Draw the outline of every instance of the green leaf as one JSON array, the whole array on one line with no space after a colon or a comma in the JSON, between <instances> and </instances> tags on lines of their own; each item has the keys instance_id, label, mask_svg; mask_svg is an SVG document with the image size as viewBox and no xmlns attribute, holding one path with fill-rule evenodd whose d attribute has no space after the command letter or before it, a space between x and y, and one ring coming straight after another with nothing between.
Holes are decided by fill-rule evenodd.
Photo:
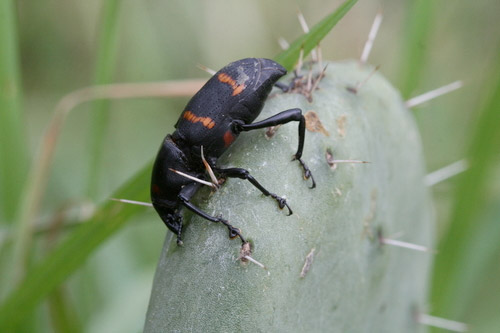
<instances>
[{"instance_id":1,"label":"green leaf","mask_svg":"<svg viewBox=\"0 0 500 333\"><path fill-rule=\"evenodd\" d=\"M76 230L60 245L37 266L28 272L25 279L15 291L11 293L0 309L0 331L4 332L13 330L25 316L30 314L37 304L68 277L72 273L83 264L88 257L94 252L97 247L114 234L131 218L139 213L143 212L146 208L142 206L124 204L108 201L102 205L92 217ZM114 193L114 197L143 201L149 201L149 189L145 184L149 184L151 172L151 163L140 171L118 190Z\"/></svg>"},{"instance_id":2,"label":"green leaf","mask_svg":"<svg viewBox=\"0 0 500 333\"><path fill-rule=\"evenodd\" d=\"M3 218L8 221L12 221L15 215L27 170L27 151L24 128L22 121L22 103L20 70L16 24L16 13L13 0L0 1L0 128L0 205Z\"/></svg>"},{"instance_id":3,"label":"green leaf","mask_svg":"<svg viewBox=\"0 0 500 333\"><path fill-rule=\"evenodd\" d=\"M101 33L99 37L99 44L96 68L96 77L95 84L98 85L106 84L111 82L115 66L118 30L118 13L121 2L116 0L109 0L104 2L102 12ZM86 182L87 186L87 194L91 199L96 199L100 182L100 175L99 171L102 158L106 132L109 127L109 101L105 100L94 101L91 114L89 134L88 175Z\"/></svg>"},{"instance_id":4,"label":"green leaf","mask_svg":"<svg viewBox=\"0 0 500 333\"><path fill-rule=\"evenodd\" d=\"M275 60L288 70L292 70L299 59L301 49L303 49L304 57L308 55L330 31L351 8L358 0L347 0L335 11L311 28L308 33L300 37L291 44L289 48L274 58Z\"/></svg>"},{"instance_id":5,"label":"green leaf","mask_svg":"<svg viewBox=\"0 0 500 333\"><path fill-rule=\"evenodd\" d=\"M474 135L470 145L468 156L470 168L462 177L455 195L455 204L449 229L440 244L439 253L436 257L433 280L433 309L436 315L448 317L459 320L466 314L470 299L483 280L485 271L491 267L497 265L498 257L500 253L500 231L498 219L484 218L487 207L493 203L485 198L490 198L491 181L498 164L500 141L500 132L497 127L500 122L500 57L497 61L497 68L493 70L492 80L486 83L484 90L490 92L485 104L475 125Z\"/></svg>"},{"instance_id":6,"label":"green leaf","mask_svg":"<svg viewBox=\"0 0 500 333\"><path fill-rule=\"evenodd\" d=\"M414 91L421 79L425 62L425 58L428 52L427 47L432 25L435 1L431 0L417 0L410 5L406 17L406 30L403 35L404 39L402 43L403 47L401 54L399 85L402 94L405 99L409 98Z\"/></svg>"},{"instance_id":7,"label":"green leaf","mask_svg":"<svg viewBox=\"0 0 500 333\"><path fill-rule=\"evenodd\" d=\"M67 332L78 333L82 331L82 324L78 321L74 306L69 300L65 291L64 286L60 286L50 294L48 303L51 319L53 324L53 328L55 333L63 332Z\"/></svg>"}]
</instances>

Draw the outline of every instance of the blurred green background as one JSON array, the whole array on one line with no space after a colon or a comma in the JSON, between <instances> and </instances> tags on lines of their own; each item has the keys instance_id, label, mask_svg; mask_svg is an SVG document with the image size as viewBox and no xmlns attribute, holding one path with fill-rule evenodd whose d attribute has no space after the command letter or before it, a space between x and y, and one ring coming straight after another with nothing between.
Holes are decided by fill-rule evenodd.
<instances>
[{"instance_id":1,"label":"blurred green background","mask_svg":"<svg viewBox=\"0 0 500 333\"><path fill-rule=\"evenodd\" d=\"M498 84L500 45L500 2L495 0L461 1L359 1L321 43L324 60L359 58L375 15L381 9L384 18L369 61L402 90L405 97L412 97L459 79L465 82L464 88L414 109L414 113L422 135L428 172L467 157L473 160L471 170L433 187L438 226L437 267L429 310L433 314L467 322L477 332L500 332L500 190L499 155L500 95ZM21 93L13 99L22 121L14 144L2 137L5 153L0 163L3 173L12 162L19 175L9 178L22 182L39 146L42 135L59 100L71 91L100 82L144 82L208 77L196 64L218 69L233 60L246 57L273 57L280 52L277 39L282 36L290 42L302 34L296 15L299 8L311 26L343 3L339 1L178 1L12 1L2 0L0 11L2 62L0 75L18 77ZM81 221L93 205L106 201L117 188L154 157L165 134L173 131L173 125L188 99L184 98L122 100L78 106L69 116L62 132L36 221L38 226L53 223L63 210L74 207L66 220ZM27 331L64 331L64 327L92 332L136 332L142 329L155 268L167 230L151 209L132 218L127 225L95 251L65 283L49 306L46 300L20 329ZM20 193L0 191L1 249L8 248ZM53 239L45 232L35 236L31 266L47 253L66 232ZM5 251L0 257L0 271L14 270ZM4 278L0 277L2 297L12 290ZM7 160L9 147L16 150L15 158ZM11 96L4 84L3 96ZM0 107L12 107L6 101ZM9 63L8 53L15 54Z\"/></svg>"}]
</instances>

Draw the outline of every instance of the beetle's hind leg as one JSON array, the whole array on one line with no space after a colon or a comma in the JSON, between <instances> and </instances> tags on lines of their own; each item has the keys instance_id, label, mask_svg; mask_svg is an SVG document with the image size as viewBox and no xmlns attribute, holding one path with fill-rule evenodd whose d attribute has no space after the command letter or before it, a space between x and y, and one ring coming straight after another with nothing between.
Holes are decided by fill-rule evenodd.
<instances>
[{"instance_id":1,"label":"beetle's hind leg","mask_svg":"<svg viewBox=\"0 0 500 333\"><path fill-rule=\"evenodd\" d=\"M265 188L252 176L250 174L247 169L237 168L231 168L223 169L214 167L213 170L223 176L244 179L246 179L266 196L269 196L276 200L278 204L280 209L287 207L289 214L287 215L292 215L293 213L290 207L284 198L280 197L275 194L270 192Z\"/></svg>"},{"instance_id":2,"label":"beetle's hind leg","mask_svg":"<svg viewBox=\"0 0 500 333\"><path fill-rule=\"evenodd\" d=\"M229 237L232 239L239 237L244 245L246 241L241 234L239 229L234 227L226 220L221 217L217 217L210 215L206 213L196 206L190 202L191 198L201 185L198 183L192 183L184 187L179 194L178 197L184 207L185 207L196 214L212 222L221 223L227 227L229 231Z\"/></svg>"},{"instance_id":3,"label":"beetle's hind leg","mask_svg":"<svg viewBox=\"0 0 500 333\"><path fill-rule=\"evenodd\" d=\"M298 160L303 170L305 179L311 179L312 183L311 188L315 188L316 184L313 176L310 170L303 160L301 159L304 145L305 135L305 119L300 108L295 108L293 109L286 110L261 121L249 124L244 124L237 122L234 123L234 131L237 133L244 131L246 131L284 124L293 121L298 121L299 123L298 131L299 137L299 142L297 150L294 156L293 160Z\"/></svg>"}]
</instances>

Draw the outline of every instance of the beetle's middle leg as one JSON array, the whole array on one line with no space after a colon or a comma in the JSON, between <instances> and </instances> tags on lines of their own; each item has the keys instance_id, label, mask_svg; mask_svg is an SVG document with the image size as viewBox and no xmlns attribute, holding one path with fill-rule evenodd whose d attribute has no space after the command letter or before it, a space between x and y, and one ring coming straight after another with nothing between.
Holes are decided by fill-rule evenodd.
<instances>
[{"instance_id":1,"label":"beetle's middle leg","mask_svg":"<svg viewBox=\"0 0 500 333\"><path fill-rule=\"evenodd\" d=\"M200 216L212 222L221 223L227 227L229 231L229 237L232 239L238 237L241 239L242 243L246 243L246 241L241 234L239 229L234 227L226 220L221 217L216 217L208 214L201 210L201 209L190 202L191 197L194 195L201 185L202 184L196 183L192 183L183 187L178 196L178 197L182 204L184 206L191 211Z\"/></svg>"},{"instance_id":2,"label":"beetle's middle leg","mask_svg":"<svg viewBox=\"0 0 500 333\"><path fill-rule=\"evenodd\" d=\"M286 110L261 121L249 124L243 124L239 122L234 122L234 126L233 130L238 133L243 131L247 131L269 127L284 124L294 120L299 122L298 132L299 136L299 142L297 151L294 156L294 160L298 160L303 169L305 179L312 179L312 184L311 188L317 186L310 170L303 160L301 159L302 155L305 137L305 119L300 108L295 108L293 109Z\"/></svg>"},{"instance_id":3,"label":"beetle's middle leg","mask_svg":"<svg viewBox=\"0 0 500 333\"><path fill-rule=\"evenodd\" d=\"M293 213L290 207L284 198L280 197L275 194L270 192L265 188L252 176L250 174L248 170L240 168L230 168L222 169L216 167L212 169L223 176L244 179L246 179L266 196L269 196L276 200L281 210L286 206L290 214L287 215L292 215Z\"/></svg>"}]
</instances>

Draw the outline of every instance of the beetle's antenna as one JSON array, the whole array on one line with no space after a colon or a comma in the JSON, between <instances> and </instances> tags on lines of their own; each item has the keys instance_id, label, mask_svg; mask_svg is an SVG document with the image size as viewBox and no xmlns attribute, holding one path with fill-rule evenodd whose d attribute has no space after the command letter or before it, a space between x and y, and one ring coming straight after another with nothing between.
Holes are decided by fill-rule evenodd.
<instances>
[{"instance_id":1,"label":"beetle's antenna","mask_svg":"<svg viewBox=\"0 0 500 333\"><path fill-rule=\"evenodd\" d=\"M434 327L440 328L451 331L458 332L468 332L468 325L464 323L443 318L437 317L422 313L418 313L416 316L416 321L421 324Z\"/></svg>"},{"instance_id":2,"label":"beetle's antenna","mask_svg":"<svg viewBox=\"0 0 500 333\"><path fill-rule=\"evenodd\" d=\"M430 187L435 185L467 170L469 166L467 160L463 159L446 166L442 168L428 174L424 177L424 181L425 185Z\"/></svg>"},{"instance_id":3,"label":"beetle's antenna","mask_svg":"<svg viewBox=\"0 0 500 333\"><path fill-rule=\"evenodd\" d=\"M369 56L375 39L382 21L383 16L381 12L382 11L379 11L376 16L370 30L367 41L366 40L362 54L360 58L360 63L365 65L367 61Z\"/></svg>"},{"instance_id":4,"label":"beetle's antenna","mask_svg":"<svg viewBox=\"0 0 500 333\"><path fill-rule=\"evenodd\" d=\"M286 50L288 49L290 45L286 39L282 37L279 37L278 39L278 43L282 50Z\"/></svg>"},{"instance_id":5,"label":"beetle's antenna","mask_svg":"<svg viewBox=\"0 0 500 333\"><path fill-rule=\"evenodd\" d=\"M208 173L209 174L213 184L218 188L219 186L219 182L214 173L211 167L204 157L204 152L203 145L201 145L201 158L204 165Z\"/></svg>"},{"instance_id":6,"label":"beetle's antenna","mask_svg":"<svg viewBox=\"0 0 500 333\"><path fill-rule=\"evenodd\" d=\"M184 177L194 181L210 187L214 189L217 189L217 186L214 184L187 174L177 170L170 168L169 169L169 170Z\"/></svg>"},{"instance_id":7,"label":"beetle's antenna","mask_svg":"<svg viewBox=\"0 0 500 333\"><path fill-rule=\"evenodd\" d=\"M151 203L138 201L137 201L125 199L113 198L109 198L109 200L125 203L144 206L150 207L154 207L153 206Z\"/></svg>"},{"instance_id":8,"label":"beetle's antenna","mask_svg":"<svg viewBox=\"0 0 500 333\"><path fill-rule=\"evenodd\" d=\"M216 71L205 66L201 64L197 64L197 67L202 70L213 76L214 74L215 76Z\"/></svg>"},{"instance_id":9,"label":"beetle's antenna","mask_svg":"<svg viewBox=\"0 0 500 333\"><path fill-rule=\"evenodd\" d=\"M380 66L381 65L377 65L367 76L364 80L360 82L354 87L349 87L351 86L346 87L347 90L352 93L357 94L361 87L379 70Z\"/></svg>"},{"instance_id":10,"label":"beetle's antenna","mask_svg":"<svg viewBox=\"0 0 500 333\"><path fill-rule=\"evenodd\" d=\"M428 101L463 87L463 82L460 80L454 82L436 89L412 98L406 101L405 104L407 108L412 108L416 106L420 105Z\"/></svg>"}]
</instances>

